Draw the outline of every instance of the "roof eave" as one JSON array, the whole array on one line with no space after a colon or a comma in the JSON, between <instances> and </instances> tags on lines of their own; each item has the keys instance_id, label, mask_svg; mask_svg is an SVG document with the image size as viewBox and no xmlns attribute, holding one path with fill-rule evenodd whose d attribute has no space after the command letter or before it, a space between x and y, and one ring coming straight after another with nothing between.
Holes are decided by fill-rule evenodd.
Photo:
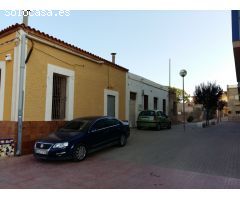
<instances>
[{"instance_id":1,"label":"roof eave","mask_svg":"<svg viewBox=\"0 0 240 200\"><path fill-rule=\"evenodd\" d=\"M42 39L55 44L61 46L70 50L76 53L83 54L81 55L88 56L93 59L100 61L103 61L105 65L106 64L116 68L124 71L126 72L130 71L128 69L116 64L109 61L93 54L63 41L47 34L45 34L45 33L30 27L31 26L26 26L23 24L16 24L6 28L1 31L0 32L0 38L15 32L19 30L23 30L24 31L28 34L33 36L38 37Z\"/></svg>"}]
</instances>

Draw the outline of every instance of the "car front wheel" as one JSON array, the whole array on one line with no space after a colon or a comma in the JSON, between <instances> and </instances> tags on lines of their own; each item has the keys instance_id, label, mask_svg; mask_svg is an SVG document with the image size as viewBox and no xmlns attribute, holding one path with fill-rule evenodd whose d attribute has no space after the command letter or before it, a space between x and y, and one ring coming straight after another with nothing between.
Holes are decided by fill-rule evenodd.
<instances>
[{"instance_id":1,"label":"car front wheel","mask_svg":"<svg viewBox=\"0 0 240 200\"><path fill-rule=\"evenodd\" d=\"M85 145L81 144L80 144L78 145L77 145L73 153L73 160L76 161L81 161L85 159L87 155L87 149Z\"/></svg>"},{"instance_id":2,"label":"car front wheel","mask_svg":"<svg viewBox=\"0 0 240 200\"><path fill-rule=\"evenodd\" d=\"M127 142L127 138L125 134L122 134L119 141L119 146L121 147L125 146Z\"/></svg>"}]
</instances>

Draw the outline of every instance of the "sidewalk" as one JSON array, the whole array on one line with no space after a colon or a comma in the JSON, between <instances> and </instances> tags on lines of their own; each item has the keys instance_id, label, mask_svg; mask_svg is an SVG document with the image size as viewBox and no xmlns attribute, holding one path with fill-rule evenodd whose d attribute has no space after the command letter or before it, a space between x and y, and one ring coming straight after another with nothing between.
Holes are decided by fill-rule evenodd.
<instances>
[{"instance_id":1,"label":"sidewalk","mask_svg":"<svg viewBox=\"0 0 240 200\"><path fill-rule=\"evenodd\" d=\"M204 128L203 125L204 124L207 122L204 120L203 121L197 122L186 122L186 126L191 127L195 127ZM223 117L220 122L217 122L217 119L215 119L209 120L209 126L212 126L220 124L223 122L229 121L228 118L229 117Z\"/></svg>"}]
</instances>

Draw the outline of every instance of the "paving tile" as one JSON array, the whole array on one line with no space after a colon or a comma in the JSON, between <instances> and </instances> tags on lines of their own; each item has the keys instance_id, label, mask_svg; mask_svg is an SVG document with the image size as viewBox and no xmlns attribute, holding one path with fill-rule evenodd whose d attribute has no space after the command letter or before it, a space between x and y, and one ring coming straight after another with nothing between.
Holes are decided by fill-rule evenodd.
<instances>
[{"instance_id":1,"label":"paving tile","mask_svg":"<svg viewBox=\"0 0 240 200\"><path fill-rule=\"evenodd\" d=\"M187 132L183 131L182 126L175 126L170 130L153 131L145 130L133 130L127 145L123 148L111 147L92 154L84 161L79 163L68 161L52 162L38 162L32 155L10 158L0 159L0 188L32 188L36 189L41 188L102 188L127 189L148 188L152 189L185 188L240 188L240 123L234 122L225 122L208 128L200 128L193 125L187 127Z\"/></svg>"}]
</instances>

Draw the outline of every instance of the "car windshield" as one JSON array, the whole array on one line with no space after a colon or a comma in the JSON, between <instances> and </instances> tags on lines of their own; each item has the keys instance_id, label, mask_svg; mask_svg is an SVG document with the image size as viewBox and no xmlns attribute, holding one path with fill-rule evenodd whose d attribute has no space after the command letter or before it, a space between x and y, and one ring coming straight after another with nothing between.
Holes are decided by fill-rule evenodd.
<instances>
[{"instance_id":1,"label":"car windshield","mask_svg":"<svg viewBox=\"0 0 240 200\"><path fill-rule=\"evenodd\" d=\"M138 115L141 116L155 116L155 111L143 111Z\"/></svg>"},{"instance_id":2,"label":"car windshield","mask_svg":"<svg viewBox=\"0 0 240 200\"><path fill-rule=\"evenodd\" d=\"M80 131L84 129L89 122L90 121L84 120L80 121L71 121L68 123L64 125L65 126L60 129L62 131Z\"/></svg>"}]
</instances>

